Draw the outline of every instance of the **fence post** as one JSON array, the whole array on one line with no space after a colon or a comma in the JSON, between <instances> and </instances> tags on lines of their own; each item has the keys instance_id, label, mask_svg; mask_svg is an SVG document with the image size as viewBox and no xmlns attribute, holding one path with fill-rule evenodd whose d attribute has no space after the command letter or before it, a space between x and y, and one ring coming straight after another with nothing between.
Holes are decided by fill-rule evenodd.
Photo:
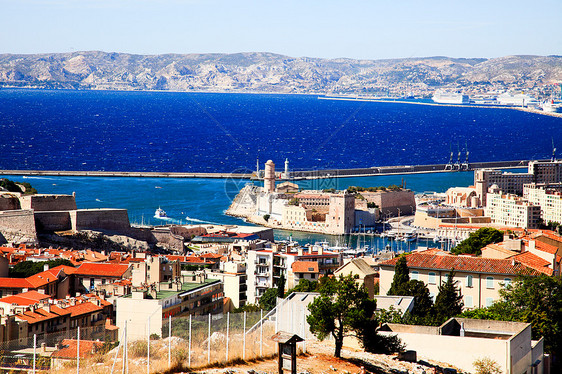
<instances>
[{"instance_id":1,"label":"fence post","mask_svg":"<svg viewBox=\"0 0 562 374\"><path fill-rule=\"evenodd\" d=\"M192 339L192 317L190 313L189 318L189 341L188 360L188 367L191 367L191 357Z\"/></svg>"},{"instance_id":2,"label":"fence post","mask_svg":"<svg viewBox=\"0 0 562 374\"><path fill-rule=\"evenodd\" d=\"M148 317L147 330L147 374L150 374L150 316Z\"/></svg>"},{"instance_id":3,"label":"fence post","mask_svg":"<svg viewBox=\"0 0 562 374\"><path fill-rule=\"evenodd\" d=\"M37 344L36 338L36 334L34 334L33 339L33 369L32 373L35 374L36 370L36 342Z\"/></svg>"},{"instance_id":4,"label":"fence post","mask_svg":"<svg viewBox=\"0 0 562 374\"><path fill-rule=\"evenodd\" d=\"M302 331L303 345L302 343L303 349L303 353L306 353L306 315L305 308L303 305L302 310Z\"/></svg>"},{"instance_id":5,"label":"fence post","mask_svg":"<svg viewBox=\"0 0 562 374\"><path fill-rule=\"evenodd\" d=\"M211 313L209 313L208 320L208 364L210 364L210 358L211 340Z\"/></svg>"},{"instance_id":6,"label":"fence post","mask_svg":"<svg viewBox=\"0 0 562 374\"><path fill-rule=\"evenodd\" d=\"M243 360L245 360L246 356L246 311L244 311L243 319L244 317L243 324Z\"/></svg>"},{"instance_id":7,"label":"fence post","mask_svg":"<svg viewBox=\"0 0 562 374\"><path fill-rule=\"evenodd\" d=\"M80 370L80 328L78 325L77 332L77 374L79 374Z\"/></svg>"},{"instance_id":8,"label":"fence post","mask_svg":"<svg viewBox=\"0 0 562 374\"><path fill-rule=\"evenodd\" d=\"M230 312L227 312L227 319L226 338L226 362L228 362L229 356L229 328L230 316Z\"/></svg>"},{"instance_id":9,"label":"fence post","mask_svg":"<svg viewBox=\"0 0 562 374\"><path fill-rule=\"evenodd\" d=\"M172 331L171 325L172 321L171 318L171 314L169 317L169 328L168 335L169 340L168 351L168 368L172 367L171 366L171 350L172 338L171 329Z\"/></svg>"},{"instance_id":10,"label":"fence post","mask_svg":"<svg viewBox=\"0 0 562 374\"><path fill-rule=\"evenodd\" d=\"M263 355L263 309L261 309L260 312L260 357L264 356Z\"/></svg>"}]
</instances>

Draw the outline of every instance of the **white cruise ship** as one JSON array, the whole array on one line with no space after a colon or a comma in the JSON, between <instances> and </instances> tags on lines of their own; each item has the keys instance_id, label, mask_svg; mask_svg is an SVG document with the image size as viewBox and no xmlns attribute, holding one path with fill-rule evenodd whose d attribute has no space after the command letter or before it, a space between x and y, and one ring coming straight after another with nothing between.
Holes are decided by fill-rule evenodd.
<instances>
[{"instance_id":1,"label":"white cruise ship","mask_svg":"<svg viewBox=\"0 0 562 374\"><path fill-rule=\"evenodd\" d=\"M461 93L449 92L436 91L431 99L436 103L449 104L469 104L469 96Z\"/></svg>"}]
</instances>

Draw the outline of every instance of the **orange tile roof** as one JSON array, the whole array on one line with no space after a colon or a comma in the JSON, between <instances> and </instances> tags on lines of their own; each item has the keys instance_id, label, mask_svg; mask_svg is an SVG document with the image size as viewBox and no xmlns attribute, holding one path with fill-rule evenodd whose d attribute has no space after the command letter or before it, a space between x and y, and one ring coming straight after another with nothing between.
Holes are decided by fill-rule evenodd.
<instances>
[{"instance_id":1,"label":"orange tile roof","mask_svg":"<svg viewBox=\"0 0 562 374\"><path fill-rule=\"evenodd\" d=\"M95 305L94 303L88 302L83 302L76 304L73 306L68 306L64 309L71 312L71 317L74 317L86 314L102 311L103 307Z\"/></svg>"},{"instance_id":2,"label":"orange tile roof","mask_svg":"<svg viewBox=\"0 0 562 374\"><path fill-rule=\"evenodd\" d=\"M22 293L16 295L8 296L1 298L0 301L1 302L12 304L16 304L20 306L25 306L32 305L40 301L45 300L50 298L50 296L36 291L30 291Z\"/></svg>"},{"instance_id":3,"label":"orange tile roof","mask_svg":"<svg viewBox=\"0 0 562 374\"><path fill-rule=\"evenodd\" d=\"M59 279L48 270L33 275L26 278L25 279L29 281L33 286L35 288L45 286L50 283L55 282Z\"/></svg>"},{"instance_id":4,"label":"orange tile roof","mask_svg":"<svg viewBox=\"0 0 562 374\"><path fill-rule=\"evenodd\" d=\"M468 272L513 275L537 275L541 274L537 270L518 262L508 259L493 259L477 257L446 255L438 255L426 254L422 253L411 253L406 256L408 268L414 268L431 269L449 271L453 269L458 272ZM389 266L394 267L399 257L379 263L379 267Z\"/></svg>"},{"instance_id":5,"label":"orange tile roof","mask_svg":"<svg viewBox=\"0 0 562 374\"><path fill-rule=\"evenodd\" d=\"M33 284L30 282L25 278L16 278L0 277L0 288L11 288L9 289L27 288L31 289L34 288Z\"/></svg>"},{"instance_id":6,"label":"orange tile roof","mask_svg":"<svg viewBox=\"0 0 562 374\"><path fill-rule=\"evenodd\" d=\"M319 272L318 263L319 262L311 261L294 261L291 266L294 273L317 273Z\"/></svg>"},{"instance_id":7,"label":"orange tile roof","mask_svg":"<svg viewBox=\"0 0 562 374\"><path fill-rule=\"evenodd\" d=\"M508 259L514 259L528 266L545 274L549 275L553 275L553 269L549 268L551 264L547 261L536 255L530 252L523 252L523 253L512 256Z\"/></svg>"},{"instance_id":8,"label":"orange tile roof","mask_svg":"<svg viewBox=\"0 0 562 374\"><path fill-rule=\"evenodd\" d=\"M71 314L70 312L60 308L54 305L50 305L50 312L43 308L37 309L34 312L30 310L16 315L17 318L24 320L31 324L51 319L58 318L61 316L67 316Z\"/></svg>"},{"instance_id":9,"label":"orange tile roof","mask_svg":"<svg viewBox=\"0 0 562 374\"><path fill-rule=\"evenodd\" d=\"M542 242L538 240L535 240L535 245L536 249L551 254L556 254L558 250L559 249L555 246Z\"/></svg>"},{"instance_id":10,"label":"orange tile roof","mask_svg":"<svg viewBox=\"0 0 562 374\"><path fill-rule=\"evenodd\" d=\"M79 266L74 273L77 276L83 276L116 277L121 278L125 272L129 269L129 265L122 264L104 263L84 263Z\"/></svg>"},{"instance_id":11,"label":"orange tile roof","mask_svg":"<svg viewBox=\"0 0 562 374\"><path fill-rule=\"evenodd\" d=\"M222 255L215 253L207 253L200 256L198 256L202 258L215 259L219 259L223 256Z\"/></svg>"},{"instance_id":12,"label":"orange tile roof","mask_svg":"<svg viewBox=\"0 0 562 374\"><path fill-rule=\"evenodd\" d=\"M80 358L85 358L90 357L94 354L96 350L102 348L104 342L99 341L85 340L80 339L79 352L78 347L77 340L73 339L64 339L62 342L62 348L54 352L51 356L52 358L67 359L76 359L77 353L78 351Z\"/></svg>"}]
</instances>

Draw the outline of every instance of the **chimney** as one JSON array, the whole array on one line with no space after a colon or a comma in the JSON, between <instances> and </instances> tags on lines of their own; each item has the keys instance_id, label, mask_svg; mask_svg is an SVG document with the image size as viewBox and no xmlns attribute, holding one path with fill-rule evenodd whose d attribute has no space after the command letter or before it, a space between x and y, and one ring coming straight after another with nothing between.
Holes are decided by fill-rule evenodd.
<instances>
[{"instance_id":1,"label":"chimney","mask_svg":"<svg viewBox=\"0 0 562 374\"><path fill-rule=\"evenodd\" d=\"M303 256L303 248L299 246L298 249L298 256Z\"/></svg>"},{"instance_id":2,"label":"chimney","mask_svg":"<svg viewBox=\"0 0 562 374\"><path fill-rule=\"evenodd\" d=\"M45 263L43 267L43 271L47 271L49 270L49 266L48 263Z\"/></svg>"},{"instance_id":3,"label":"chimney","mask_svg":"<svg viewBox=\"0 0 562 374\"><path fill-rule=\"evenodd\" d=\"M42 353L46 353L46 344L44 341L42 344L41 342L40 351Z\"/></svg>"},{"instance_id":4,"label":"chimney","mask_svg":"<svg viewBox=\"0 0 562 374\"><path fill-rule=\"evenodd\" d=\"M324 253L324 249L323 245L320 245L318 249L318 255L323 255Z\"/></svg>"}]
</instances>

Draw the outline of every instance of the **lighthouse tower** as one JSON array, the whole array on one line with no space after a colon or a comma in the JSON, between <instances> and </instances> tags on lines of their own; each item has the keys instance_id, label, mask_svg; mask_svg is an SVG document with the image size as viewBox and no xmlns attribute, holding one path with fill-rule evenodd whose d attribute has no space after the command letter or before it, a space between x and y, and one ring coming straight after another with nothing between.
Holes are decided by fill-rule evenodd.
<instances>
[{"instance_id":1,"label":"lighthouse tower","mask_svg":"<svg viewBox=\"0 0 562 374\"><path fill-rule=\"evenodd\" d=\"M264 186L264 191L267 193L274 192L275 190L275 165L273 161L272 160L268 160L265 165Z\"/></svg>"},{"instance_id":2,"label":"lighthouse tower","mask_svg":"<svg viewBox=\"0 0 562 374\"><path fill-rule=\"evenodd\" d=\"M285 179L289 179L290 175L289 174L289 162L288 158L286 158L285 163L284 173L283 178Z\"/></svg>"}]
</instances>

